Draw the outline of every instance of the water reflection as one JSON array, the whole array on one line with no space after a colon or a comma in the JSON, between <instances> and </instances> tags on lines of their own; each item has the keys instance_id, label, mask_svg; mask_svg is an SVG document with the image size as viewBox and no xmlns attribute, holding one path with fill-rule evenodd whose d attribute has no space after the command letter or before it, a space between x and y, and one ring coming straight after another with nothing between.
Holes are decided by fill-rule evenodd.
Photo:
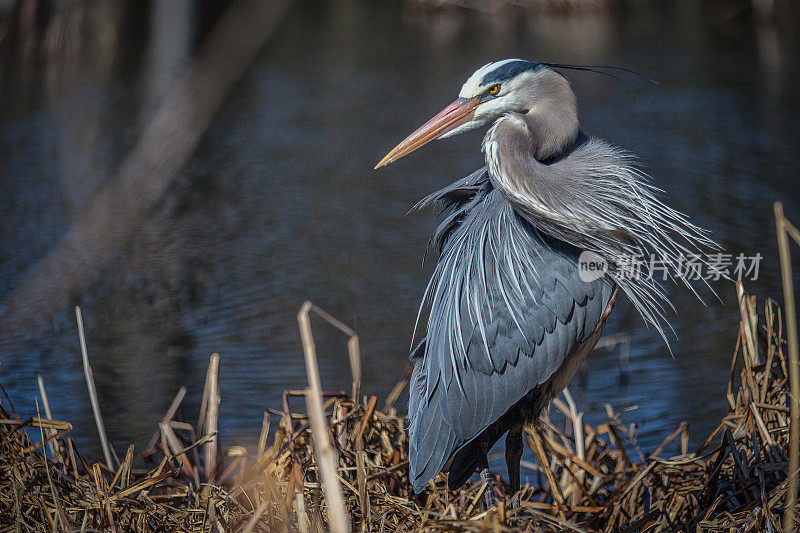
<instances>
[{"instance_id":1,"label":"water reflection","mask_svg":"<svg viewBox=\"0 0 800 533\"><path fill-rule=\"evenodd\" d=\"M767 29L740 17L720 26L698 3L638 4L612 14L526 17L408 11L402 4L345 4L296 3L220 109L185 166L86 288L71 293L42 328L6 332L1 379L20 410L32 410L36 372L43 373L55 416L71 419L80 440L97 450L81 372L77 337L69 304L80 303L84 311L90 354L109 432L118 447L129 440L143 446L180 385L188 386L187 411L195 413L209 353L221 353L221 425L223 444L256 439L264 407L277 406L283 389L303 387L305 377L294 315L304 299L311 299L360 332L364 367L364 392L384 396L403 373L417 306L433 264L421 265L425 245L434 225L433 213L405 215L418 198L480 166L480 132L433 144L379 173L371 170L377 160L405 134L452 99L468 72L493 58L518 57L631 66L659 79L660 85L636 91L592 74L570 73L580 102L584 129L637 152L671 203L708 228L730 252L765 255L761 279L750 286L757 294L780 294L770 203L781 198L791 218L800 219L794 178L799 161L797 58L787 52L796 36L782 27ZM0 297L7 300L71 225L136 144L175 71L192 52L203 15L191 3L152 2L145 13L111 0L92 3L91 17L79 1L64 9L84 10L70 49L31 60L30 44L16 44L13 65L4 65L0 173L6 207L0 215ZM724 305L710 299L706 308L685 292L676 291L674 358L624 301L615 311L607 331L631 335L630 359L621 367L617 351L598 351L571 389L576 400L594 421L609 403L619 410L635 406L623 419L640 424L640 445L651 448L683 418L692 422L693 443L712 427L722 410L736 315L732 286L717 286ZM322 328L317 333L324 386L333 389L350 387L344 340ZM192 20L174 35L164 10L176 20Z\"/></svg>"}]
</instances>

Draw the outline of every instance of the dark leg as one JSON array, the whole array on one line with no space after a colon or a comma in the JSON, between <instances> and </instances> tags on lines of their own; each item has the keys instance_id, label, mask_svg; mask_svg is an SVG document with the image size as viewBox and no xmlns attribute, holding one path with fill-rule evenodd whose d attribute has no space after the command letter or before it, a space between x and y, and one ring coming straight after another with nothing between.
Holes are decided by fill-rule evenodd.
<instances>
[{"instance_id":1,"label":"dark leg","mask_svg":"<svg viewBox=\"0 0 800 533\"><path fill-rule=\"evenodd\" d=\"M511 504L512 508L518 508L520 503L518 492L520 488L520 464L523 451L522 428L518 426L510 429L507 434L506 441L505 456L508 470L510 491L512 495L512 499Z\"/></svg>"},{"instance_id":2,"label":"dark leg","mask_svg":"<svg viewBox=\"0 0 800 533\"><path fill-rule=\"evenodd\" d=\"M487 484L485 495L485 498L487 509L495 506L496 502L491 476L488 465L488 458L485 457L481 465L480 476L482 482Z\"/></svg>"}]
</instances>

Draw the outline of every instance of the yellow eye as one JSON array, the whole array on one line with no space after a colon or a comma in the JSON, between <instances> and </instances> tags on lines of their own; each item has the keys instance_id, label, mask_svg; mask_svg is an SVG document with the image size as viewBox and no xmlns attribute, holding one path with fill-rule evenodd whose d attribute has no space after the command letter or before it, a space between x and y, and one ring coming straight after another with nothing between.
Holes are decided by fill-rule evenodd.
<instances>
[{"instance_id":1,"label":"yellow eye","mask_svg":"<svg viewBox=\"0 0 800 533\"><path fill-rule=\"evenodd\" d=\"M488 94L492 95L496 95L499 91L500 90L500 86L498 85L494 85L488 89Z\"/></svg>"}]
</instances>

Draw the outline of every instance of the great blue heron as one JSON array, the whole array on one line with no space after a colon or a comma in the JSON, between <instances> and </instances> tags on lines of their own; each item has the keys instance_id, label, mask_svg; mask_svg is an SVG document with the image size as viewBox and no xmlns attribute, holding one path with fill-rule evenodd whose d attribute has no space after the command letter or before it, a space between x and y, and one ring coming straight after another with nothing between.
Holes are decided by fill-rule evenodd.
<instances>
[{"instance_id":1,"label":"great blue heron","mask_svg":"<svg viewBox=\"0 0 800 533\"><path fill-rule=\"evenodd\" d=\"M584 135L579 128L576 98L569 81L550 64L510 58L482 66L465 82L457 99L395 147L375 168L381 167L434 140L493 123L481 144L487 166L420 201L417 207L440 203L448 213L431 239L441 255L420 307L430 306L426 337L410 355L414 368L409 392L410 480L417 494L442 470L449 472L448 486L455 490L479 468L483 479L489 481L487 452L507 432L505 454L512 494L519 490L523 424L536 421L545 405L566 386L598 340L620 289L628 296L643 318L663 335L663 310L669 303L652 271L675 275L685 254L715 245L702 230L656 198L655 191L629 154L603 141ZM582 272L581 259L589 257L601 269ZM494 504L490 482L486 505ZM626 267L638 260L636 273Z\"/></svg>"}]
</instances>

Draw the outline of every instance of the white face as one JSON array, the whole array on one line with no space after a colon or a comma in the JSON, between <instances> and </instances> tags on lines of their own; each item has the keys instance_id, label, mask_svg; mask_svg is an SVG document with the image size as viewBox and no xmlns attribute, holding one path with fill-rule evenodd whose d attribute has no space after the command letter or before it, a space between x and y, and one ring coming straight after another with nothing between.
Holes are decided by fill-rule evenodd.
<instances>
[{"instance_id":1,"label":"white face","mask_svg":"<svg viewBox=\"0 0 800 533\"><path fill-rule=\"evenodd\" d=\"M441 138L452 136L491 123L505 113L510 112L527 112L527 108L534 99L537 85L535 78L537 70L526 71L510 79L497 82L482 83L484 76L507 63L521 60L517 59L508 59L487 64L478 69L462 86L459 97L464 99L481 98L486 100L476 108L473 119L446 133ZM493 96L488 93L491 87L496 85L500 88Z\"/></svg>"}]
</instances>

